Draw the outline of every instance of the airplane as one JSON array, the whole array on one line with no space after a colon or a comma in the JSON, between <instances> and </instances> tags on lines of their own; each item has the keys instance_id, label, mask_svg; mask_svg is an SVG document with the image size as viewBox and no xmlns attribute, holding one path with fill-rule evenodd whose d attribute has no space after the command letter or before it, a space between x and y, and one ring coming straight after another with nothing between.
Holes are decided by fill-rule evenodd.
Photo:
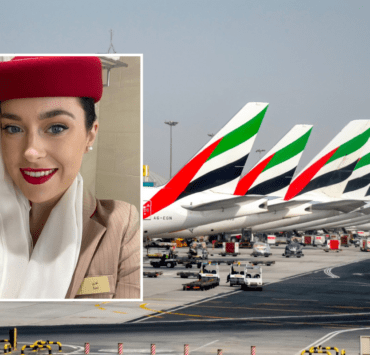
<instances>
[{"instance_id":1,"label":"airplane","mask_svg":"<svg viewBox=\"0 0 370 355\"><path fill-rule=\"evenodd\" d=\"M299 223L309 222L350 212L365 205L364 201L350 199L342 200L341 196L354 169L361 154L361 150L367 142L370 136L370 120L354 120L347 124L337 136L323 149L291 183L284 198L284 202L298 201L302 200L301 208L311 213L305 214L297 213L297 216L253 226L251 232L274 232L292 230L290 227Z\"/></svg>"},{"instance_id":2,"label":"airplane","mask_svg":"<svg viewBox=\"0 0 370 355\"><path fill-rule=\"evenodd\" d=\"M169 181L166 185L156 188L143 188L143 223L144 237L193 227L201 224L243 215L265 211L267 199L261 200L261 196L236 196L232 194L238 181L268 107L268 103L260 103L254 102L246 105Z\"/></svg>"},{"instance_id":3,"label":"airplane","mask_svg":"<svg viewBox=\"0 0 370 355\"><path fill-rule=\"evenodd\" d=\"M362 201L370 200L370 196L366 196L367 191L369 191L370 183L370 140L368 140L363 149L361 154L361 158L358 159L352 174L350 177L342 195L340 200L347 201L353 201L358 200L361 205ZM348 213L345 213L345 206L343 205L341 210L343 213L337 216L319 219L309 222L289 226L289 230L307 230L329 228L337 228L352 222L360 222L369 218L368 214L370 214L370 204L364 205ZM352 205L349 209L352 210Z\"/></svg>"},{"instance_id":4,"label":"airplane","mask_svg":"<svg viewBox=\"0 0 370 355\"><path fill-rule=\"evenodd\" d=\"M247 229L253 232L263 232L268 231L275 232L285 230L281 228L304 221L314 221L321 218L336 216L340 215L344 212L348 212L364 205L363 201L345 200L340 200L340 196L345 187L347 179L351 176L362 148L368 140L370 133L370 121L358 120L349 123L307 166L293 181L286 189L284 199L275 199L268 202L268 212L225 221L210 225L194 228L176 233L176 237L187 238L202 235L207 235L221 233L227 231L231 233L239 233ZM246 192L261 193L271 192L271 182L263 185L256 180L251 186L250 190ZM263 165L269 158L264 158L262 162L258 163L240 182L250 181L250 176L254 176ZM174 237L174 235L161 235L162 238ZM239 193L247 191L240 188L236 188ZM241 227L241 220L245 222ZM297 197L303 191L302 195Z\"/></svg>"},{"instance_id":5,"label":"airplane","mask_svg":"<svg viewBox=\"0 0 370 355\"><path fill-rule=\"evenodd\" d=\"M312 130L312 125L295 125L250 171L242 176L239 181L234 192L235 196L254 195L268 195L283 198L292 179ZM229 219L170 233L163 233L156 237L165 239L177 237L182 238L192 238L198 236L222 233L231 230L243 229L252 224L258 224L269 221L289 215L289 209L286 207L278 211L274 210L242 217Z\"/></svg>"}]
</instances>

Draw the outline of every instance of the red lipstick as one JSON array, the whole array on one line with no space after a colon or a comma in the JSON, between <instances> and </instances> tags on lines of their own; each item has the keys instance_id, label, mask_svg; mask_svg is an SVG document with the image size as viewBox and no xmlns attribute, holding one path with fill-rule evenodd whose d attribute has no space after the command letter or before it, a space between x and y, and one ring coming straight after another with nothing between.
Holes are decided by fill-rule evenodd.
<instances>
[{"instance_id":1,"label":"red lipstick","mask_svg":"<svg viewBox=\"0 0 370 355\"><path fill-rule=\"evenodd\" d=\"M42 184L46 182L51 179L52 176L56 173L58 169L38 169L26 168L24 169L20 169L22 175L27 182L31 184L36 185ZM49 170L53 170L50 174L38 177L29 175L24 172L30 172L35 173L40 172L51 171Z\"/></svg>"}]
</instances>

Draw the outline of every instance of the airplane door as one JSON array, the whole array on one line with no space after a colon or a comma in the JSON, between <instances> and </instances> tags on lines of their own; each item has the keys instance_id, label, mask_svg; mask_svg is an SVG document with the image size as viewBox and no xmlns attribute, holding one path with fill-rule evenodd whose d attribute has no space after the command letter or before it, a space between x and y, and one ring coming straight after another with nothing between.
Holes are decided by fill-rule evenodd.
<instances>
[{"instance_id":1,"label":"airplane door","mask_svg":"<svg viewBox=\"0 0 370 355\"><path fill-rule=\"evenodd\" d=\"M151 220L152 203L151 201L142 201L144 202L143 207L143 219Z\"/></svg>"}]
</instances>

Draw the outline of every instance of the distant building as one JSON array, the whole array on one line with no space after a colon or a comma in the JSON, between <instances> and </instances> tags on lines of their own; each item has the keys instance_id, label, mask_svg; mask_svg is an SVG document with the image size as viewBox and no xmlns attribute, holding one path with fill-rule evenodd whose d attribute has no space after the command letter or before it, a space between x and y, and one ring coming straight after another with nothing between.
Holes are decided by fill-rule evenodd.
<instances>
[{"instance_id":1,"label":"distant building","mask_svg":"<svg viewBox=\"0 0 370 355\"><path fill-rule=\"evenodd\" d=\"M153 187L165 185L168 181L168 180L159 175L152 171L150 171L150 175L144 178L143 186L148 186Z\"/></svg>"}]
</instances>

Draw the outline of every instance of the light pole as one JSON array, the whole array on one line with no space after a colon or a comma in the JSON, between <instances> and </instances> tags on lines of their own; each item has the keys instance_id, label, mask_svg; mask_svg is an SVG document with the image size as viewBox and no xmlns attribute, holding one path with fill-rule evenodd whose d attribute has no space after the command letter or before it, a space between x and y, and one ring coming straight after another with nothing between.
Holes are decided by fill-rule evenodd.
<instances>
[{"instance_id":1,"label":"light pole","mask_svg":"<svg viewBox=\"0 0 370 355\"><path fill-rule=\"evenodd\" d=\"M165 121L164 123L169 125L170 127L170 180L172 177L172 127L178 124L180 122L169 121Z\"/></svg>"}]
</instances>

